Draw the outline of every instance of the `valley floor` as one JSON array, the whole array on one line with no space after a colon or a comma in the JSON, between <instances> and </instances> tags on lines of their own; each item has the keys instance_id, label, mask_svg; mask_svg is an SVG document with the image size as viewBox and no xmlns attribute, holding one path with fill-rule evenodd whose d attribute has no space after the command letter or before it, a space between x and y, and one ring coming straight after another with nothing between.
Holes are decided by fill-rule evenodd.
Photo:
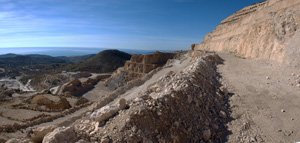
<instances>
[{"instance_id":1,"label":"valley floor","mask_svg":"<svg viewBox=\"0 0 300 143\"><path fill-rule=\"evenodd\" d=\"M230 105L231 115L232 120L227 124L228 130L232 133L228 133L227 142L267 142L288 143L300 141L300 96L300 90L299 83L300 79L299 74L299 70L292 69L288 67L281 66L277 63L273 63L269 61L238 58L230 55L223 54L219 54L224 61L224 64L218 66L218 71L222 77L222 84L228 88L229 92L233 93L229 101Z\"/></svg>"}]
</instances>

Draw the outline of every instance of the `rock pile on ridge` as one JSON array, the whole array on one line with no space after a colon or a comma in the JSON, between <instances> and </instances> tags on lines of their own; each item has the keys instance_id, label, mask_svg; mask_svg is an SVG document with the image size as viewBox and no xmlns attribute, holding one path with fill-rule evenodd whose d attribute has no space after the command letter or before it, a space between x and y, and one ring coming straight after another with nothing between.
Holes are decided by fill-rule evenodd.
<instances>
[{"instance_id":1,"label":"rock pile on ridge","mask_svg":"<svg viewBox=\"0 0 300 143\"><path fill-rule=\"evenodd\" d=\"M105 141L112 142L184 142L199 142L203 141L222 142L223 132L222 125L226 122L227 116L227 103L228 95L219 88L217 79L218 75L215 71L215 65L221 63L221 59L216 55L210 55L198 59L189 67L177 74L171 72L164 76L157 82L151 86L138 97L129 103L129 109L122 110L115 112L110 119L98 121L99 120L93 120L89 117L74 125L76 133L84 140L94 142L101 142ZM91 114L91 117L101 110L110 109L107 107L102 107ZM112 108L113 112L116 109Z\"/></svg>"}]
</instances>

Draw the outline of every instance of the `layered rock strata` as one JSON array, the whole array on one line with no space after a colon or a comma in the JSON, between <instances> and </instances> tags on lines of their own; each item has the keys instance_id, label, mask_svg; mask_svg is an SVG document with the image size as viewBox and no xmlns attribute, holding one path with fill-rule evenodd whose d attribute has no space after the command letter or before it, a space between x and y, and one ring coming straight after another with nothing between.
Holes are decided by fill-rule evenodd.
<instances>
[{"instance_id":1,"label":"layered rock strata","mask_svg":"<svg viewBox=\"0 0 300 143\"><path fill-rule=\"evenodd\" d=\"M238 56L246 58L260 58L273 60L284 63L291 63L295 59L290 59L291 55L299 55L300 51L299 48L291 48L291 42L295 43L295 39L293 42L294 36L299 37L300 11L300 0L269 0L246 7L230 16L221 22L221 24L213 31L205 36L201 44L192 45L191 50L206 50L219 51L233 53ZM300 60L295 61L299 62Z\"/></svg>"},{"instance_id":2,"label":"layered rock strata","mask_svg":"<svg viewBox=\"0 0 300 143\"><path fill-rule=\"evenodd\" d=\"M153 70L166 64L168 60L173 58L177 54L173 53L163 53L157 52L153 54L139 55L133 55L129 61L126 61L124 67L119 68L113 73L112 78L108 79L105 84L110 87L116 89L122 86L127 82L133 79L139 78L143 76Z\"/></svg>"}]
</instances>

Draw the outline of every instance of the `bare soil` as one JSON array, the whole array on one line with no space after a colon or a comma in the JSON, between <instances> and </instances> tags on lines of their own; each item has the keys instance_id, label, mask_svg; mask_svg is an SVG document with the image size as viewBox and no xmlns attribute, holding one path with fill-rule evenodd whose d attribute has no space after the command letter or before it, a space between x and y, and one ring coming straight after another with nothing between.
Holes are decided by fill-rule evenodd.
<instances>
[{"instance_id":1,"label":"bare soil","mask_svg":"<svg viewBox=\"0 0 300 143\"><path fill-rule=\"evenodd\" d=\"M227 125L229 132L227 138L227 142L267 142L288 143L300 141L300 94L299 79L300 70L290 68L281 64L270 61L238 58L231 55L219 54L224 60L224 64L218 66L218 71L222 76L222 83L233 93L230 99L231 120Z\"/></svg>"}]
</instances>

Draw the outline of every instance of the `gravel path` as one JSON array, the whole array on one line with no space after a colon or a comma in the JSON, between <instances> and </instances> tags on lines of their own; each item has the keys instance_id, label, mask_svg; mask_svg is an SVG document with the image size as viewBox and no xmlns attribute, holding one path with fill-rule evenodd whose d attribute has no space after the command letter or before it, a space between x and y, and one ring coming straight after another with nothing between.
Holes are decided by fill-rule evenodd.
<instances>
[{"instance_id":1,"label":"gravel path","mask_svg":"<svg viewBox=\"0 0 300 143\"><path fill-rule=\"evenodd\" d=\"M230 99L230 103L232 112L231 116L233 120L228 123L228 128L230 132L228 138L228 142L275 142L279 143L294 142L300 141L300 88L297 84L300 80L300 70L288 68L277 63L273 63L269 61L237 58L233 56L224 54L219 55L225 60L223 65L219 65L218 69L222 76L222 83L227 86L230 92L234 93Z\"/></svg>"}]
</instances>

